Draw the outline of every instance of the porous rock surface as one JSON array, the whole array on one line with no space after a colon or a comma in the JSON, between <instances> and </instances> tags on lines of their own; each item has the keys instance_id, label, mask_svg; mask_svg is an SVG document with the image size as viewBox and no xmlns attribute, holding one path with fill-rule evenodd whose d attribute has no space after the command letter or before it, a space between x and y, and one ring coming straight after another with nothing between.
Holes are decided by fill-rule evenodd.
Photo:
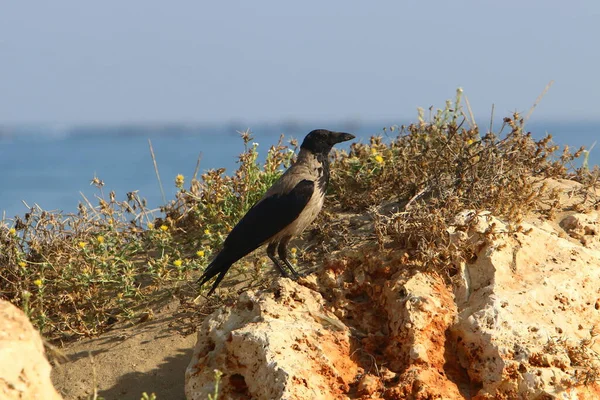
<instances>
[{"instance_id":1,"label":"porous rock surface","mask_svg":"<svg viewBox=\"0 0 600 400\"><path fill-rule=\"evenodd\" d=\"M473 221L468 231L455 230L454 235L467 235L469 241L479 249L474 262L463 266L459 284L461 296L456 301L459 311L457 322L450 330L451 339L456 347L456 355L472 386L477 389L476 398L539 399L551 398L572 399L600 399L600 388L590 375L600 367L597 356L600 346L594 340L600 320L600 251L576 242L547 223L523 223L518 228L510 227L492 216L481 213L477 215L464 215L464 227ZM591 243L599 238L589 237L587 241Z\"/></svg>"},{"instance_id":2,"label":"porous rock surface","mask_svg":"<svg viewBox=\"0 0 600 400\"><path fill-rule=\"evenodd\" d=\"M348 329L332 314L324 310L322 296L287 279L280 279L272 291L260 293L250 292L241 295L234 307L218 311L205 320L201 327L192 360L186 372L186 395L188 399L207 399L209 394L214 394L215 378L215 369L222 371L220 395L227 399L341 399L356 375L357 365L351 358L350 334Z\"/></svg>"},{"instance_id":3,"label":"porous rock surface","mask_svg":"<svg viewBox=\"0 0 600 400\"><path fill-rule=\"evenodd\" d=\"M270 291L243 293L233 307L218 311L205 320L198 335L198 343L186 375L187 399L204 399L214 391L214 369L222 370L221 393L225 398L243 399L600 399L599 372L600 344L594 339L600 328L600 248L597 228L600 222L596 213L571 213L551 222L533 218L517 226L510 226L488 213L464 211L448 233L452 243L473 248L473 257L466 262L457 261L459 272L450 283L437 274L409 267L401 251L386 253L386 257L346 253L332 258L321 271L297 282L281 278Z\"/></svg>"},{"instance_id":4,"label":"porous rock surface","mask_svg":"<svg viewBox=\"0 0 600 400\"><path fill-rule=\"evenodd\" d=\"M62 398L56 391L51 382L50 377L51 367L45 357L42 339L23 312L9 302L0 300L0 399L4 400L21 399L57 400Z\"/></svg>"}]
</instances>

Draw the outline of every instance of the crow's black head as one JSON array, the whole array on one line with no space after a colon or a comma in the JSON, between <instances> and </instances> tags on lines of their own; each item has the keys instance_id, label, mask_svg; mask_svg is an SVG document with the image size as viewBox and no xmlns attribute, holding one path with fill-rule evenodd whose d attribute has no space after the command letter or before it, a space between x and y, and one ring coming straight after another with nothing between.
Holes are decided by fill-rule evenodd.
<instances>
[{"instance_id":1,"label":"crow's black head","mask_svg":"<svg viewBox=\"0 0 600 400\"><path fill-rule=\"evenodd\" d=\"M305 138L301 146L301 149L305 149L315 153L328 154L334 145L338 143L354 139L356 137L350 133L335 132L323 129L318 129L310 132Z\"/></svg>"}]
</instances>

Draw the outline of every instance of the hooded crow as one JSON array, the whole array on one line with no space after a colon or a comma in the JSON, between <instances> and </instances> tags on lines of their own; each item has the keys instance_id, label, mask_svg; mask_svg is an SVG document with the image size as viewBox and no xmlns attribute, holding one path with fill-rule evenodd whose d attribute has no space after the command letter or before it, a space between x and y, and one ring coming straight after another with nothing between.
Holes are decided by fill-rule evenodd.
<instances>
[{"instance_id":1,"label":"hooded crow","mask_svg":"<svg viewBox=\"0 0 600 400\"><path fill-rule=\"evenodd\" d=\"M272 186L265 194L244 216L231 231L224 242L223 248L212 261L198 281L201 286L215 276L217 277L207 295L210 296L219 285L232 264L262 245L267 244L267 254L284 277L288 275L281 262L297 277L297 273L287 258L287 246L292 237L299 235L316 217L321 210L329 180L329 153L335 144L356 138L351 134L320 129L311 131L303 141L296 161ZM281 263L275 256L277 250Z\"/></svg>"}]
</instances>

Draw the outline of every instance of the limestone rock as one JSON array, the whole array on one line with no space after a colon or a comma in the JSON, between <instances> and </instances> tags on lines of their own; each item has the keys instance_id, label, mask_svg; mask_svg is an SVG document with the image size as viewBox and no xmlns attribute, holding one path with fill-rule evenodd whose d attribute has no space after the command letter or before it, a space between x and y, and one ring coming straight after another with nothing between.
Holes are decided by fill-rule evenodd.
<instances>
[{"instance_id":1,"label":"limestone rock","mask_svg":"<svg viewBox=\"0 0 600 400\"><path fill-rule=\"evenodd\" d=\"M0 300L0 399L6 400L17 399L32 399L47 400L62 399L53 386L50 379L51 367L45 357L42 339L23 312L9 302Z\"/></svg>"},{"instance_id":2,"label":"limestone rock","mask_svg":"<svg viewBox=\"0 0 600 400\"><path fill-rule=\"evenodd\" d=\"M457 312L452 293L437 274L413 274L409 279L392 279L384 289L383 296L384 306L387 311L387 325L389 326L388 343L384 353L390 369L394 371L402 371L398 376L398 385L388 385L388 394L395 393L400 394L399 398L420 398L424 399L443 394L450 398L460 398L459 387L446 376L445 369L447 363L445 358L446 340L446 332L454 322Z\"/></svg>"},{"instance_id":3,"label":"limestone rock","mask_svg":"<svg viewBox=\"0 0 600 400\"><path fill-rule=\"evenodd\" d=\"M351 360L350 332L335 316L324 309L322 296L285 278L278 281L274 291L258 293L250 292L242 294L234 307L218 311L204 321L198 335L198 341L190 364L186 372L186 395L189 400L206 399L215 389L215 369L222 371L220 395L228 399L338 399L346 391L357 373L357 364Z\"/></svg>"},{"instance_id":4,"label":"limestone rock","mask_svg":"<svg viewBox=\"0 0 600 400\"><path fill-rule=\"evenodd\" d=\"M580 241L584 246L600 250L600 217L598 213L593 212L588 214L580 213L572 214L567 216L560 222L560 226L565 229L569 236Z\"/></svg>"},{"instance_id":5,"label":"limestone rock","mask_svg":"<svg viewBox=\"0 0 600 400\"><path fill-rule=\"evenodd\" d=\"M590 381L584 383L586 374L600 368L596 355L600 348L593 340L594 330L600 323L598 300L600 296L600 252L574 243L554 232L525 223L517 229L512 230L501 221L489 215L478 215L468 235L470 241L479 248L476 261L466 266L462 286L467 288L468 298L459 307L459 321L451 330L461 365L467 372L472 385L481 387L476 397L482 399L508 398L512 399L561 398L600 398L600 387Z\"/></svg>"},{"instance_id":6,"label":"limestone rock","mask_svg":"<svg viewBox=\"0 0 600 400\"><path fill-rule=\"evenodd\" d=\"M225 398L288 399L417 398L423 400L442 393L452 396L460 396L458 386L445 376L445 335L457 314L452 292L436 274L402 274L388 281L385 276L373 276L380 270L373 265L366 265L362 268L349 268L343 273L325 269L316 280L324 286L337 284L344 288L325 292L331 299L326 306L320 294L285 278L279 279L273 292L244 293L232 308L219 310L205 320L198 334L198 342L186 374L186 393L189 399L205 399L209 393L214 393L215 369L224 372L221 382L221 393ZM352 333L331 311L343 309L347 319L356 319L356 324L351 324ZM364 297L374 283L384 286L374 294L376 301L367 301ZM359 276L354 285L344 282L352 278L343 275L353 271ZM317 284L313 275L303 282L313 287Z\"/></svg>"}]
</instances>

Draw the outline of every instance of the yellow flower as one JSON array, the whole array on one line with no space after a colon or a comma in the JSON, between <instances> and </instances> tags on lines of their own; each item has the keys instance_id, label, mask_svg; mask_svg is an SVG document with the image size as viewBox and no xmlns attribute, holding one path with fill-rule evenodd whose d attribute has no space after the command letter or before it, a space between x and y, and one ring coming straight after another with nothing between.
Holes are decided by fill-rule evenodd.
<instances>
[{"instance_id":1,"label":"yellow flower","mask_svg":"<svg viewBox=\"0 0 600 400\"><path fill-rule=\"evenodd\" d=\"M34 285L38 286L36 287L41 287L43 283L41 279L37 279L33 281Z\"/></svg>"},{"instance_id":2,"label":"yellow flower","mask_svg":"<svg viewBox=\"0 0 600 400\"><path fill-rule=\"evenodd\" d=\"M160 226L160 229L164 232L166 232L168 230L168 226L163 224L163 225Z\"/></svg>"},{"instance_id":3,"label":"yellow flower","mask_svg":"<svg viewBox=\"0 0 600 400\"><path fill-rule=\"evenodd\" d=\"M177 187L179 187L183 186L184 182L184 176L180 174L178 174L175 179L175 183Z\"/></svg>"},{"instance_id":4,"label":"yellow flower","mask_svg":"<svg viewBox=\"0 0 600 400\"><path fill-rule=\"evenodd\" d=\"M182 265L183 261L180 259L178 259L173 262L173 263L176 267L180 267Z\"/></svg>"},{"instance_id":5,"label":"yellow flower","mask_svg":"<svg viewBox=\"0 0 600 400\"><path fill-rule=\"evenodd\" d=\"M210 235L211 233L209 229L205 229L204 232L205 235Z\"/></svg>"},{"instance_id":6,"label":"yellow flower","mask_svg":"<svg viewBox=\"0 0 600 400\"><path fill-rule=\"evenodd\" d=\"M79 242L78 243L78 247L81 247L79 248L84 249L86 246L86 242L81 241Z\"/></svg>"},{"instance_id":7,"label":"yellow flower","mask_svg":"<svg viewBox=\"0 0 600 400\"><path fill-rule=\"evenodd\" d=\"M196 253L197 256L200 257L204 257L205 255L205 254L204 250L198 250Z\"/></svg>"},{"instance_id":8,"label":"yellow flower","mask_svg":"<svg viewBox=\"0 0 600 400\"><path fill-rule=\"evenodd\" d=\"M19 261L21 262L18 262L18 264L21 268L25 268L27 265L27 263L23 261Z\"/></svg>"},{"instance_id":9,"label":"yellow flower","mask_svg":"<svg viewBox=\"0 0 600 400\"><path fill-rule=\"evenodd\" d=\"M8 232L9 232L10 235L15 235L16 233L16 229L14 228L10 228Z\"/></svg>"},{"instance_id":10,"label":"yellow flower","mask_svg":"<svg viewBox=\"0 0 600 400\"><path fill-rule=\"evenodd\" d=\"M378 154L378 152L376 148L371 148L371 154L374 155Z\"/></svg>"},{"instance_id":11,"label":"yellow flower","mask_svg":"<svg viewBox=\"0 0 600 400\"><path fill-rule=\"evenodd\" d=\"M376 157L375 155L375 161L380 164L382 164L384 161L383 157L381 155L377 155Z\"/></svg>"},{"instance_id":12,"label":"yellow flower","mask_svg":"<svg viewBox=\"0 0 600 400\"><path fill-rule=\"evenodd\" d=\"M291 253L292 255L296 255L297 251L297 247L296 249L295 247L291 249Z\"/></svg>"},{"instance_id":13,"label":"yellow flower","mask_svg":"<svg viewBox=\"0 0 600 400\"><path fill-rule=\"evenodd\" d=\"M470 145L475 141L473 139L469 139L467 142L468 145Z\"/></svg>"},{"instance_id":14,"label":"yellow flower","mask_svg":"<svg viewBox=\"0 0 600 400\"><path fill-rule=\"evenodd\" d=\"M97 239L98 243L103 244L105 242L105 238L102 236L98 236Z\"/></svg>"},{"instance_id":15,"label":"yellow flower","mask_svg":"<svg viewBox=\"0 0 600 400\"><path fill-rule=\"evenodd\" d=\"M151 230L152 229L154 228L154 223L150 222L148 222L147 225L147 229Z\"/></svg>"}]
</instances>

